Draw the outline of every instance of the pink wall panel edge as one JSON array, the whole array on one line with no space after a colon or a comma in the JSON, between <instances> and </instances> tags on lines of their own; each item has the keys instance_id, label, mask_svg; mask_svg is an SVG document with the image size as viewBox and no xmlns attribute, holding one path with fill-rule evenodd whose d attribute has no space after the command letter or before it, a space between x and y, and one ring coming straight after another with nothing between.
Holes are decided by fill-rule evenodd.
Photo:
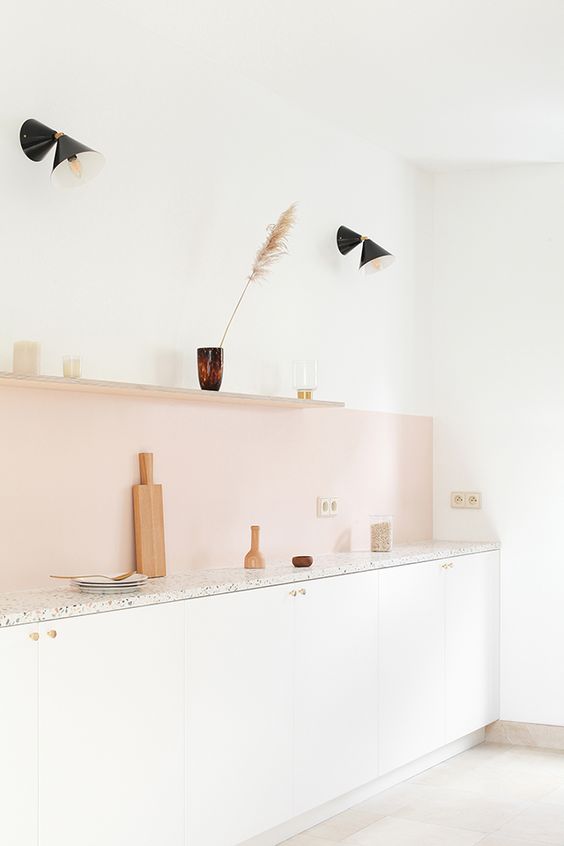
<instances>
[{"instance_id":1,"label":"pink wall panel edge","mask_svg":"<svg viewBox=\"0 0 564 846\"><path fill-rule=\"evenodd\" d=\"M0 534L1 539L0 590L9 590L47 584L49 573L113 571L127 569L133 562L131 486L138 481L137 452L155 452L155 481L163 483L168 569L171 573L199 567L240 566L249 545L249 524L262 525L262 546L268 558L368 548L368 514L381 512L394 514L396 540L403 543L432 537L432 418L339 409L293 411L242 406L212 406L155 400L3 388L0 394L1 443ZM320 520L315 514L316 496L339 496L339 516Z\"/></svg>"}]
</instances>

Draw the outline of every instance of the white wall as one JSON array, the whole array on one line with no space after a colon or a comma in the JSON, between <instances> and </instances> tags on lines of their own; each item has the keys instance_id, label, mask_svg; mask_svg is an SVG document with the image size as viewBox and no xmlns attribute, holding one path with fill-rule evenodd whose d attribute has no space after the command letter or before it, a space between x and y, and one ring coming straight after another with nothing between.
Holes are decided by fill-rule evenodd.
<instances>
[{"instance_id":1,"label":"white wall","mask_svg":"<svg viewBox=\"0 0 564 846\"><path fill-rule=\"evenodd\" d=\"M198 40L190 29L190 3L184 16L191 46L183 47L181 31L174 40L138 24L135 3L125 17L126 4L97 4L90 16L66 0L56 10L36 1L30 5L12 4L0 51L0 73L5 81L0 125L2 273L5 294L0 312L0 370L11 369L11 343L21 337L43 341L45 373L60 373L62 354L76 351L83 356L85 377L196 385L195 347L216 344L267 227L290 202L299 201L299 221L290 243L291 252L260 287L251 291L226 343L225 390L291 393L291 360L313 356L320 360L320 397L342 399L352 407L419 413L429 413L430 375L429 302L432 180L398 158L354 137L328 127L233 72L216 59L222 52L212 29ZM19 147L19 126L33 116L104 152L108 165L96 181L76 191L59 192L49 184L49 163L29 163ZM360 255L339 256L334 235L340 223L363 230L399 257L395 267L369 279L356 272ZM206 58L206 44L213 44L214 62Z\"/></svg>"},{"instance_id":2,"label":"white wall","mask_svg":"<svg viewBox=\"0 0 564 846\"><path fill-rule=\"evenodd\" d=\"M564 335L562 324L564 309L564 165L513 167L440 176L436 179L435 282L435 533L443 538L499 538L503 545L502 715L503 719L564 725L564 548L562 538L564 503ZM449 492L459 490L482 490L483 511L459 511L449 508Z\"/></svg>"}]
</instances>

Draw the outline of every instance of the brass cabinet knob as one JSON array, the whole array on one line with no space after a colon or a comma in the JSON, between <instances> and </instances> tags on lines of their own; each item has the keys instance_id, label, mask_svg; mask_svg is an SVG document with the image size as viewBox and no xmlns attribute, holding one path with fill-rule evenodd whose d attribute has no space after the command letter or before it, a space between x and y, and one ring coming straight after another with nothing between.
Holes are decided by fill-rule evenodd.
<instances>
[{"instance_id":1,"label":"brass cabinet knob","mask_svg":"<svg viewBox=\"0 0 564 846\"><path fill-rule=\"evenodd\" d=\"M297 591L295 590L291 590L289 593L289 595L293 597L297 596Z\"/></svg>"},{"instance_id":2,"label":"brass cabinet knob","mask_svg":"<svg viewBox=\"0 0 564 846\"><path fill-rule=\"evenodd\" d=\"M57 631L55 630L50 630L47 632L47 636L53 639L57 637Z\"/></svg>"},{"instance_id":3,"label":"brass cabinet knob","mask_svg":"<svg viewBox=\"0 0 564 846\"><path fill-rule=\"evenodd\" d=\"M444 562L441 564L441 568L445 570L447 570L449 566L448 563Z\"/></svg>"},{"instance_id":4,"label":"brass cabinet knob","mask_svg":"<svg viewBox=\"0 0 564 846\"><path fill-rule=\"evenodd\" d=\"M31 639L34 641L38 641L40 636L38 632L33 632L29 634L30 639Z\"/></svg>"},{"instance_id":5,"label":"brass cabinet knob","mask_svg":"<svg viewBox=\"0 0 564 846\"><path fill-rule=\"evenodd\" d=\"M304 588L302 588L298 590L298 593L301 595L306 595L306 589Z\"/></svg>"},{"instance_id":6,"label":"brass cabinet knob","mask_svg":"<svg viewBox=\"0 0 564 846\"><path fill-rule=\"evenodd\" d=\"M449 562L448 567L450 569L454 567L454 564L451 562Z\"/></svg>"}]
</instances>

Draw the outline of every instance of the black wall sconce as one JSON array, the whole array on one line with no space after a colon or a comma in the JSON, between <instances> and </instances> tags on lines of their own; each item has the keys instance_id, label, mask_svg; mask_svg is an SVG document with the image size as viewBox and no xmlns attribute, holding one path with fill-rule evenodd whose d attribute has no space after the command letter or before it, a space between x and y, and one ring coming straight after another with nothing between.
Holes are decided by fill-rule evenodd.
<instances>
[{"instance_id":1,"label":"black wall sconce","mask_svg":"<svg viewBox=\"0 0 564 846\"><path fill-rule=\"evenodd\" d=\"M391 265L394 261L395 257L383 248L370 239L355 232L344 226L340 226L337 232L337 246L342 255L346 255L357 246L362 243L362 249L359 269L363 269L367 273L372 273L377 272Z\"/></svg>"},{"instance_id":2,"label":"black wall sconce","mask_svg":"<svg viewBox=\"0 0 564 846\"><path fill-rule=\"evenodd\" d=\"M27 157L34 161L41 161L54 146L55 154L51 177L52 183L61 188L68 188L77 187L89 181L99 173L105 162L104 156L61 132L55 130L33 119L28 119L23 124L20 130L20 142L23 150Z\"/></svg>"}]
</instances>

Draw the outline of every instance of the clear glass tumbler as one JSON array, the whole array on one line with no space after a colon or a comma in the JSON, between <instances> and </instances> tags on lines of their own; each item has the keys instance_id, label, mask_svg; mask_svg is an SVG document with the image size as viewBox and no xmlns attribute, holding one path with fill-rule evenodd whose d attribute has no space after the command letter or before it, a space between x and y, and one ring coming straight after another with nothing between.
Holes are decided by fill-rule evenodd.
<instances>
[{"instance_id":1,"label":"clear glass tumbler","mask_svg":"<svg viewBox=\"0 0 564 846\"><path fill-rule=\"evenodd\" d=\"M63 357L63 376L66 378L79 379L81 376L81 360L79 355L67 355Z\"/></svg>"},{"instance_id":2,"label":"clear glass tumbler","mask_svg":"<svg viewBox=\"0 0 564 846\"><path fill-rule=\"evenodd\" d=\"M293 363L293 385L296 390L299 399L311 400L313 397L313 392L317 389L318 373L318 364L317 360L295 360Z\"/></svg>"}]
</instances>

